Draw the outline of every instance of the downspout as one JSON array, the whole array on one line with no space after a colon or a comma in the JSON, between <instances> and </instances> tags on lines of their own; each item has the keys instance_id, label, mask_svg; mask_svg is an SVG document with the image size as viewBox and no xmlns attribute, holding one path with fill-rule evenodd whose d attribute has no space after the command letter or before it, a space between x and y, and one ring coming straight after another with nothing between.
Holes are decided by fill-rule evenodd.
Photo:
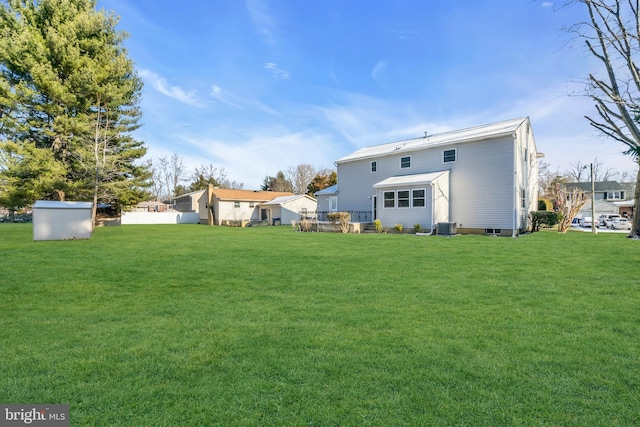
<instances>
[{"instance_id":1,"label":"downspout","mask_svg":"<svg viewBox=\"0 0 640 427\"><path fill-rule=\"evenodd\" d=\"M518 152L517 135L515 132L513 135L514 141L513 148L514 146L514 151L513 162L514 160L513 171L514 176L513 183L513 200L512 198L514 204L513 209L513 219L512 234L512 238L517 238L516 229L517 224L518 208L518 202L519 194L518 183L517 162Z\"/></svg>"},{"instance_id":2,"label":"downspout","mask_svg":"<svg viewBox=\"0 0 640 427\"><path fill-rule=\"evenodd\" d=\"M435 231L434 214L435 216L435 202L434 204L435 199L434 195L435 193L434 188L434 184L435 183L431 182L431 192L432 196L431 211L431 229L429 233L416 233L417 235L424 236L430 236L434 235Z\"/></svg>"},{"instance_id":3,"label":"downspout","mask_svg":"<svg viewBox=\"0 0 640 427\"><path fill-rule=\"evenodd\" d=\"M431 187L432 198L431 209L431 231L429 235L430 235L434 234L435 228L435 184L432 180Z\"/></svg>"}]
</instances>

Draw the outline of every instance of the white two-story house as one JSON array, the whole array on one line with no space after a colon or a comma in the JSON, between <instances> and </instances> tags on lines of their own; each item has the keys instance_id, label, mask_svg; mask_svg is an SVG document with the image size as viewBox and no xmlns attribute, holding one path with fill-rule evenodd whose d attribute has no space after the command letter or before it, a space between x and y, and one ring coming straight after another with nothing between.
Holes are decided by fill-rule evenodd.
<instances>
[{"instance_id":1,"label":"white two-story house","mask_svg":"<svg viewBox=\"0 0 640 427\"><path fill-rule=\"evenodd\" d=\"M543 156L537 152L529 118L520 118L502 122L363 148L337 160L338 185L335 191L338 211L371 211L372 219L379 219L384 227L390 228L400 223L406 229L418 224L425 230L435 230L439 222L454 227L458 233L491 234L514 237L526 231L529 225L529 212L537 209L538 158Z\"/></svg>"}]
</instances>

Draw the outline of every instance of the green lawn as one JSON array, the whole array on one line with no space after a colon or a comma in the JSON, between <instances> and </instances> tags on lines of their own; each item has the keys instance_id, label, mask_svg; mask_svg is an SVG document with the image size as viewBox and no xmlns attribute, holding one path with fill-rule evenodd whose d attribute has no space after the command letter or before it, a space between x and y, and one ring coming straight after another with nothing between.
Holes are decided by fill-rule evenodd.
<instances>
[{"instance_id":1,"label":"green lawn","mask_svg":"<svg viewBox=\"0 0 640 427\"><path fill-rule=\"evenodd\" d=\"M89 241L33 242L31 224L0 224L0 403L69 403L72 425L173 426L357 425L385 426L416 425L487 425L603 426L640 424L640 243L618 234L540 232L515 239L478 236L348 235L324 233L294 233L289 226L245 229L201 226L128 226L99 228Z\"/></svg>"}]
</instances>

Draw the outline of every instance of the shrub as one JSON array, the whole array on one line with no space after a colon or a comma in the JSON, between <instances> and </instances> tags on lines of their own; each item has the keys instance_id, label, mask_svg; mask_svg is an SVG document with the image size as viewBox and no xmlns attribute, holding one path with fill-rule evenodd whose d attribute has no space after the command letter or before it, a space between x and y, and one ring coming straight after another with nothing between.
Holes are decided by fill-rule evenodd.
<instances>
[{"instance_id":1,"label":"shrub","mask_svg":"<svg viewBox=\"0 0 640 427\"><path fill-rule=\"evenodd\" d=\"M420 233L422 230L421 224L417 223L414 225L414 229L415 233Z\"/></svg>"},{"instance_id":2,"label":"shrub","mask_svg":"<svg viewBox=\"0 0 640 427\"><path fill-rule=\"evenodd\" d=\"M540 228L548 228L552 227L558 223L560 219L558 213L551 211L534 211L530 213L530 218L532 223L532 227L531 231L536 232L540 230Z\"/></svg>"},{"instance_id":3,"label":"shrub","mask_svg":"<svg viewBox=\"0 0 640 427\"><path fill-rule=\"evenodd\" d=\"M307 219L304 219L300 221L300 227L301 231L305 232L309 232L311 229L312 225L312 221L311 221Z\"/></svg>"},{"instance_id":4,"label":"shrub","mask_svg":"<svg viewBox=\"0 0 640 427\"><path fill-rule=\"evenodd\" d=\"M349 212L331 212L326 216L332 224L337 228L339 227L340 231L344 234L348 233L351 219Z\"/></svg>"},{"instance_id":5,"label":"shrub","mask_svg":"<svg viewBox=\"0 0 640 427\"><path fill-rule=\"evenodd\" d=\"M402 224L395 224L394 227L395 231L399 234L401 234L403 230L403 228Z\"/></svg>"},{"instance_id":6,"label":"shrub","mask_svg":"<svg viewBox=\"0 0 640 427\"><path fill-rule=\"evenodd\" d=\"M375 232L379 234L384 232L384 230L381 222L379 219L377 219L375 220L374 221Z\"/></svg>"}]
</instances>

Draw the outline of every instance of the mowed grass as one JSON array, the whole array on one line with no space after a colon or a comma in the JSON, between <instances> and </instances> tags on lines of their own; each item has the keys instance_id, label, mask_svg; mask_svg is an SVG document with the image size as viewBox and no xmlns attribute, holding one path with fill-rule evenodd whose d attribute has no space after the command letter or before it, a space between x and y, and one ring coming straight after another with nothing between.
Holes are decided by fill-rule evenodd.
<instances>
[{"instance_id":1,"label":"mowed grass","mask_svg":"<svg viewBox=\"0 0 640 427\"><path fill-rule=\"evenodd\" d=\"M324 233L294 233L289 226L245 229L201 226L129 226L98 228L90 240L33 242L30 224L0 224L0 403L69 403L72 425L134 426L401 425L488 425L603 426L640 424L640 243L619 234L606 234L540 232L515 239L478 236L348 235Z\"/></svg>"}]
</instances>

